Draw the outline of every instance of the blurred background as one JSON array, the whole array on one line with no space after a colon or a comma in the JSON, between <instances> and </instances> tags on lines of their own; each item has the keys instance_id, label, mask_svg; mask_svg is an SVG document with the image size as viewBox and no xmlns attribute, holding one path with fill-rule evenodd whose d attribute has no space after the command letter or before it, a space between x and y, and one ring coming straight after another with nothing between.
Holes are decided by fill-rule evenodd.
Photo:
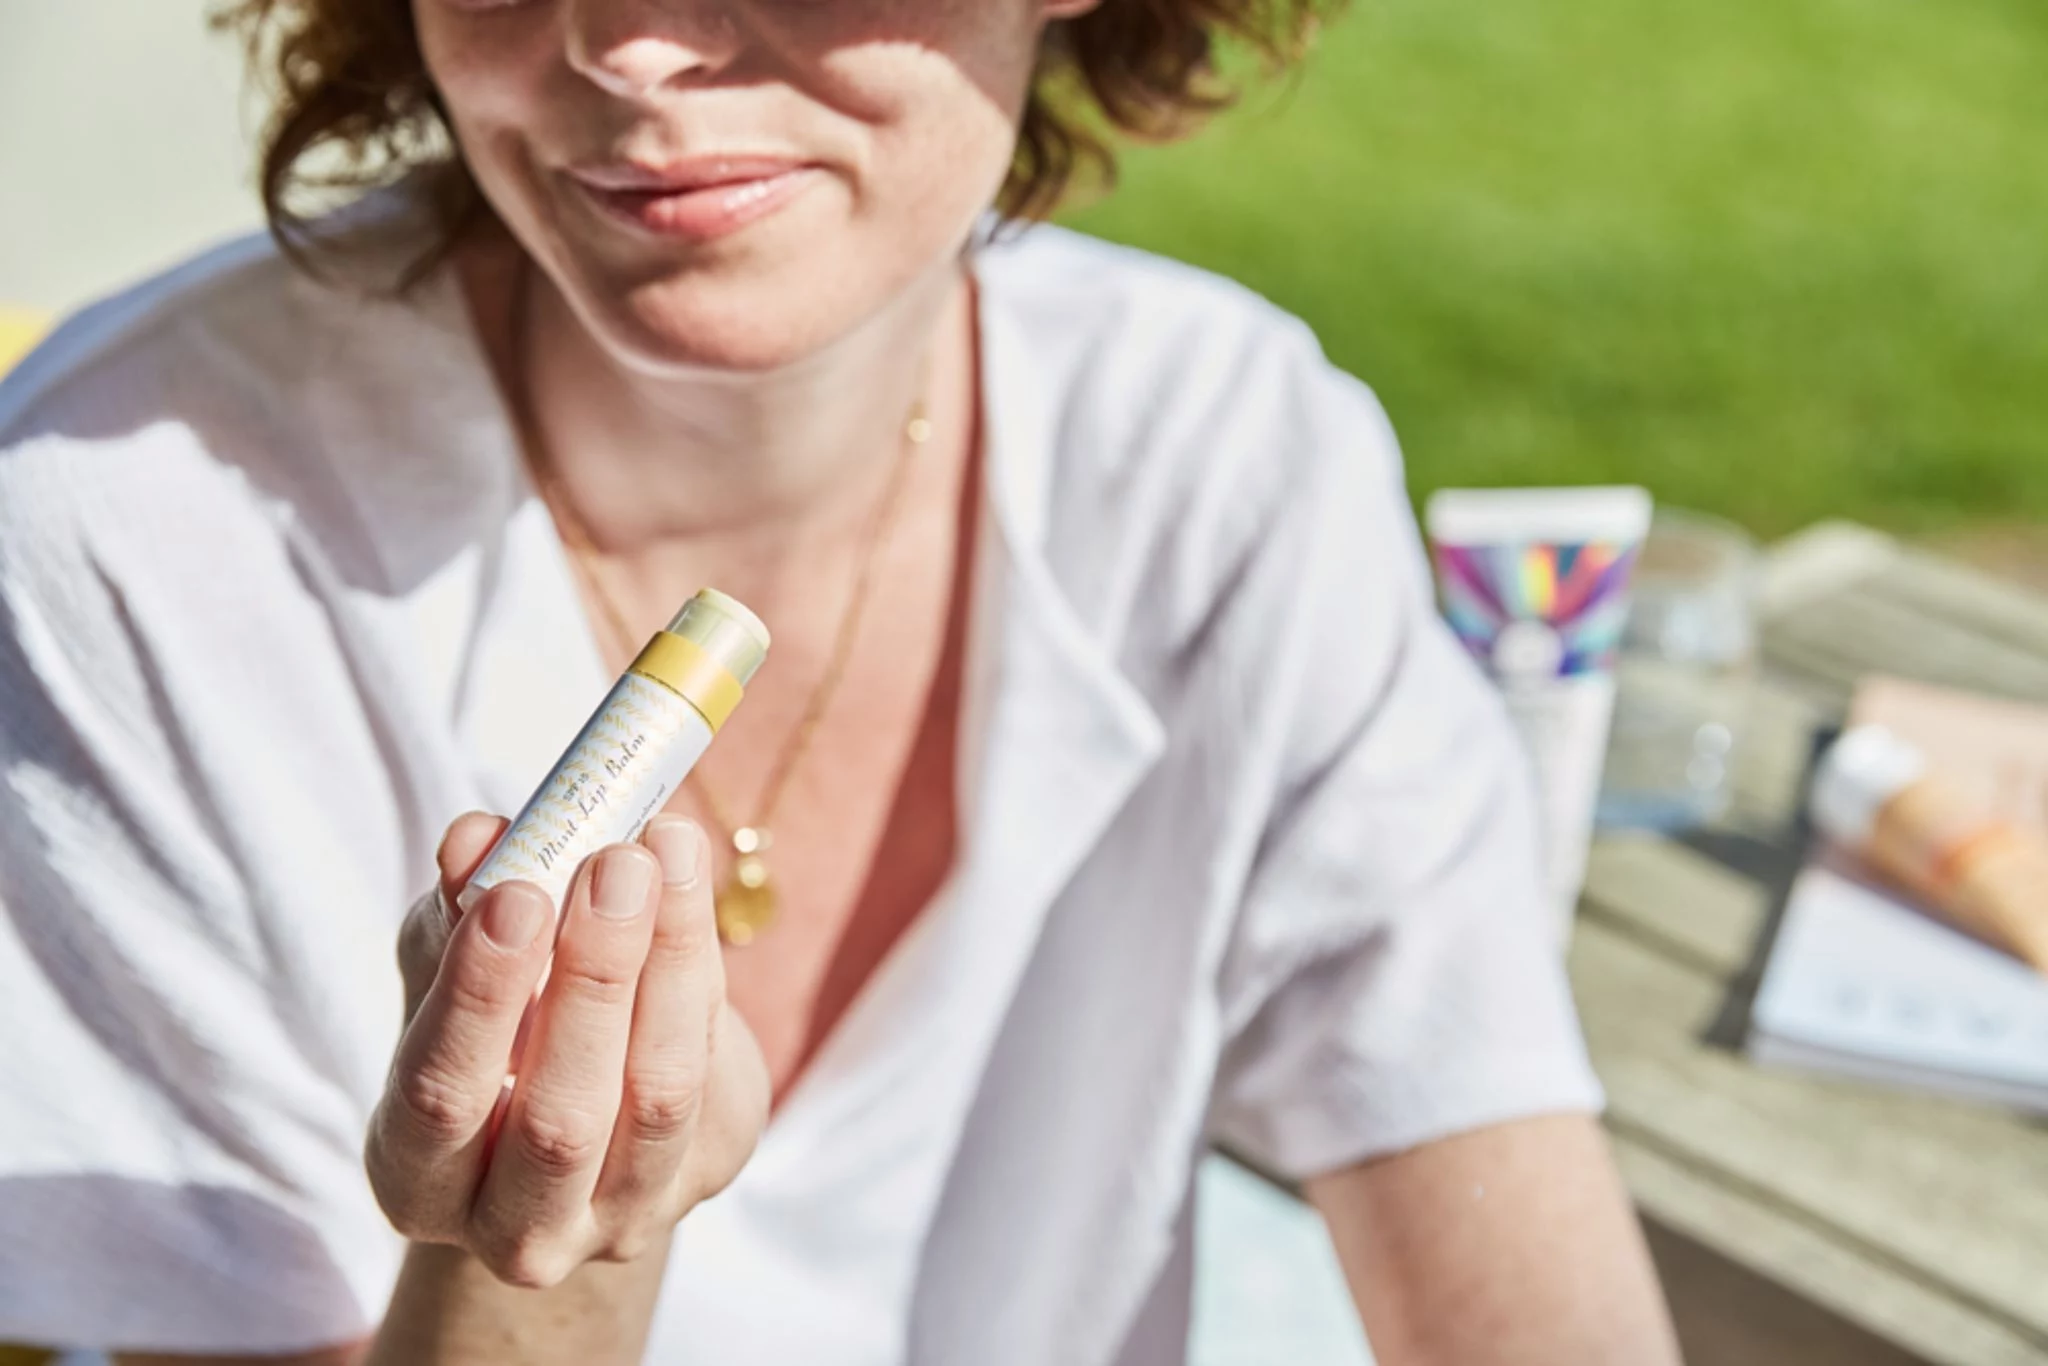
<instances>
[{"instance_id":1,"label":"blurred background","mask_svg":"<svg viewBox=\"0 0 2048 1366\"><path fill-rule=\"evenodd\" d=\"M1224 270L1309 319L1338 363L1370 380L1393 415L1418 485L1646 481L1661 500L1720 513L1772 537L1825 517L1847 517L1914 534L2021 541L2047 511L2048 252L2048 10L2014 0L1721 0L1561 0L1522 6L1458 0L1362 0L1328 30L1304 78L1255 98L1200 143L1130 156L1123 190L1077 223Z\"/></svg>"},{"instance_id":2,"label":"blurred background","mask_svg":"<svg viewBox=\"0 0 2048 1366\"><path fill-rule=\"evenodd\" d=\"M2048 588L2048 87L2048 8L2022 0L1557 0L1522 6L1455 0L1357 0L1296 77L1258 88L1197 142L1128 152L1118 192L1065 215L1074 226L1223 271L1310 321L1335 361L1375 386L1402 436L1416 498L1444 485L1642 482L1662 501L1721 515L1767 541L1825 519L1850 519ZM62 312L259 222L247 151L260 114L241 97L238 51L206 30L201 0L0 0L0 307ZM1314 1216L1245 1174L1219 1165L1208 1176L1197 1362L1209 1366L1268 1361L1360 1363L1367 1355ZM1664 1273L1728 1323L1805 1312L1654 1228ZM1877 1343L1768 1359L1893 1362Z\"/></svg>"},{"instance_id":3,"label":"blurred background","mask_svg":"<svg viewBox=\"0 0 2048 1366\"><path fill-rule=\"evenodd\" d=\"M201 0L0 0L0 264L0 303L65 310L172 262L219 237L259 225L262 217L252 188L250 139L260 120L242 118L239 53L231 43L207 33Z\"/></svg>"},{"instance_id":4,"label":"blurred background","mask_svg":"<svg viewBox=\"0 0 2048 1366\"><path fill-rule=\"evenodd\" d=\"M1936 540L1973 558L2048 566L2048 461L2041 458L2048 376L2048 81L2048 11L2019 0L1722 0L1562 0L1526 7L1453 0L1363 0L1330 26L1303 74L1255 93L1196 143L1130 153L1115 196L1067 215L1078 226L1225 271L1311 321L1335 360L1374 384L1402 433L1418 494L1447 483L1647 482L1661 500L1725 514L1767 538L1832 515ZM0 0L0 301L63 309L256 221L235 50L203 29L199 0Z\"/></svg>"}]
</instances>

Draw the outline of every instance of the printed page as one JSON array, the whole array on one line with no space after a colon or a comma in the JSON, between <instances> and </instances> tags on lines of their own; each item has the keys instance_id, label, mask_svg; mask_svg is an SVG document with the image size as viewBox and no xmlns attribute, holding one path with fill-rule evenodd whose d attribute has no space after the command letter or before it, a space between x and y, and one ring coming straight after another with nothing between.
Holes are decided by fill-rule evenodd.
<instances>
[{"instance_id":1,"label":"printed page","mask_svg":"<svg viewBox=\"0 0 2048 1366\"><path fill-rule=\"evenodd\" d=\"M1764 1061L1918 1086L2048 1111L2048 980L2015 958L1976 940L1878 885L1843 854L1822 847L1795 886L1753 1012L1749 1052ZM1871 679L1858 689L1849 720L1882 723L1924 752L1932 768L1995 814L2048 834L2048 710L1900 680Z\"/></svg>"}]
</instances>

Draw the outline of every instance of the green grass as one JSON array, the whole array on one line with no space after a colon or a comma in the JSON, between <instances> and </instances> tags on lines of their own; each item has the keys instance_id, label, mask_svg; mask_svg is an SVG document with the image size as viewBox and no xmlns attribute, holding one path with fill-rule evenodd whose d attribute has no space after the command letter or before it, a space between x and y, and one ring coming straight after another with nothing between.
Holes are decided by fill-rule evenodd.
<instances>
[{"instance_id":1,"label":"green grass","mask_svg":"<svg viewBox=\"0 0 2048 1366\"><path fill-rule=\"evenodd\" d=\"M1769 536L1833 515L1923 534L1981 520L2048 519L2048 11L2035 0L1586 0L1484 5L1468 0L1357 0L1326 32L1303 76L1259 93L1192 143L1126 154L1120 190L1067 221L1231 274L1313 323L1333 359L1374 385L1401 431L1416 492L1446 484L1638 480L1668 500L1726 514Z\"/></svg>"}]
</instances>

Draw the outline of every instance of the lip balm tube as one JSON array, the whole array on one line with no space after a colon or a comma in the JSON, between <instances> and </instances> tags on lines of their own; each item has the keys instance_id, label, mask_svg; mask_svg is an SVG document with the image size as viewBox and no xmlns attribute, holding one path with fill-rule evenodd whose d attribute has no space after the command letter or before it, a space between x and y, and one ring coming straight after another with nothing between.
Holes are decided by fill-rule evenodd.
<instances>
[{"instance_id":1,"label":"lip balm tube","mask_svg":"<svg viewBox=\"0 0 2048 1366\"><path fill-rule=\"evenodd\" d=\"M1425 511L1443 614L1465 647L1498 686L1532 762L1541 803L1546 885L1559 944L1567 939L1584 877L1616 692L1615 661L1626 619L1630 576L1652 515L1651 495L1637 486L1437 491Z\"/></svg>"},{"instance_id":2,"label":"lip balm tube","mask_svg":"<svg viewBox=\"0 0 2048 1366\"><path fill-rule=\"evenodd\" d=\"M634 840L674 793L742 698L745 687L767 656L770 635L757 616L734 598L707 587L690 599L665 629L655 634L582 728L455 899L465 913L487 889L512 879L532 882L549 895L559 915L575 873L586 858L609 844Z\"/></svg>"},{"instance_id":3,"label":"lip balm tube","mask_svg":"<svg viewBox=\"0 0 2048 1366\"><path fill-rule=\"evenodd\" d=\"M1882 725L1863 724L1845 731L1821 758L1807 806L1819 831L1943 918L2048 974L2048 840L1997 816L1930 769L1920 751Z\"/></svg>"}]
</instances>

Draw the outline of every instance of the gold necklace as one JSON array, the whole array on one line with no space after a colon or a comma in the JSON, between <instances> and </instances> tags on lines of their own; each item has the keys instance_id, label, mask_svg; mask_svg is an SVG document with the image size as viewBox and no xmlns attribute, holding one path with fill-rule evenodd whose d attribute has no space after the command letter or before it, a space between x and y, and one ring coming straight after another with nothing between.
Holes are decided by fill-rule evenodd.
<instances>
[{"instance_id":1,"label":"gold necklace","mask_svg":"<svg viewBox=\"0 0 2048 1366\"><path fill-rule=\"evenodd\" d=\"M841 618L827 666L770 772L753 821L742 824L731 817L696 769L687 778L736 855L731 873L714 895L720 938L737 947L750 943L777 918L780 897L766 858L773 843L771 824L795 767L805 752L848 666L879 555L893 526L915 452L929 442L933 430L921 392L906 414L899 451L858 562L853 589ZM538 427L521 398L513 405L537 488L571 557L600 609L615 645L630 657L638 641L616 599L596 570L597 550L586 525L564 495ZM524 369L527 311L532 265L523 265L515 292L511 331L520 369ZM919 389L930 379L928 357Z\"/></svg>"}]
</instances>

